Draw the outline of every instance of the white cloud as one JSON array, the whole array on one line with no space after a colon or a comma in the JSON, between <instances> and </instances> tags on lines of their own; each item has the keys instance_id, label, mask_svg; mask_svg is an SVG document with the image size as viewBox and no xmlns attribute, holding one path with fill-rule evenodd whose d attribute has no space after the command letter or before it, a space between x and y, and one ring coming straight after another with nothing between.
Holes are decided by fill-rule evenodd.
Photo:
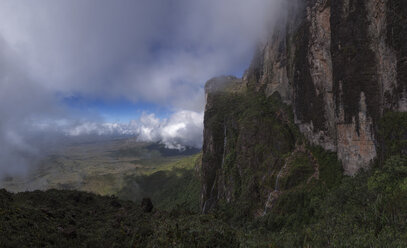
<instances>
[{"instance_id":1,"label":"white cloud","mask_svg":"<svg viewBox=\"0 0 407 248\"><path fill-rule=\"evenodd\" d=\"M159 142L164 143L168 148L175 149L181 149L187 146L200 148L202 144L203 114L191 111L181 111L174 113L169 119L158 119L153 113L149 114L144 113L138 120L133 120L128 123L108 123L86 122L78 124L69 124L65 123L58 128L67 135L72 136L95 135L111 136L126 135L137 136L138 141ZM46 131L50 127L42 125L38 127ZM55 123L48 123L48 125L55 126Z\"/></svg>"}]
</instances>

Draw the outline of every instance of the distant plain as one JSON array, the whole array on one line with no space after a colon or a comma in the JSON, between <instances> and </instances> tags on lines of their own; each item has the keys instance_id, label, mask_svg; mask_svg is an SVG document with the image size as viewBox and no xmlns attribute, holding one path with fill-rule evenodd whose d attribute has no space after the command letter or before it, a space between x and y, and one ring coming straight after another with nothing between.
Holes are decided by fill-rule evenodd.
<instances>
[{"instance_id":1,"label":"distant plain","mask_svg":"<svg viewBox=\"0 0 407 248\"><path fill-rule=\"evenodd\" d=\"M154 187L165 186L165 179L168 173L178 174L181 178L184 171L192 172L199 149L187 148L183 150L168 149L162 144L156 143L138 142L133 138L116 139L80 142L73 142L51 152L35 166L31 170L27 175L15 177L5 177L0 183L0 187L12 192L57 189L77 190L96 193L102 195L116 195L123 199L130 200L138 200L148 194L156 194L152 191ZM157 180L156 185L152 185L150 178ZM178 173L173 170L178 169ZM155 188L160 191L160 188Z\"/></svg>"}]
</instances>

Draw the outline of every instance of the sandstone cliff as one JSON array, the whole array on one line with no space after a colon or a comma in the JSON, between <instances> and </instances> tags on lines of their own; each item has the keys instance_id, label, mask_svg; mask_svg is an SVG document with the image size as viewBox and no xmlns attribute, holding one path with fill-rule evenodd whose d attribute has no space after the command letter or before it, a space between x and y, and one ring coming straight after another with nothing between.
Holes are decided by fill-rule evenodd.
<instances>
[{"instance_id":1,"label":"sandstone cliff","mask_svg":"<svg viewBox=\"0 0 407 248\"><path fill-rule=\"evenodd\" d=\"M296 18L289 18L286 30L273 33L270 39L256 56L246 78L246 83L256 85L257 89L266 88L267 95L278 91L294 108L295 120L301 130L312 143L320 145L329 150L336 151L347 174L353 175L362 167L366 167L377 155L377 140L375 134L377 127L377 122L385 111L391 110L400 111L407 111L407 81L405 77L407 71L405 58L407 50L406 40L407 31L406 26L407 2L394 0L372 0L344 1L315 0L303 2L303 6L296 14Z\"/></svg>"},{"instance_id":2,"label":"sandstone cliff","mask_svg":"<svg viewBox=\"0 0 407 248\"><path fill-rule=\"evenodd\" d=\"M206 85L207 99L205 122L202 170L203 185L202 194L203 211L209 210L219 199L231 202L247 193L259 200L258 209L276 197L271 194L277 190L275 181L289 170L286 165L301 155L306 162L306 180L316 176L318 169L314 162L312 151L306 149L299 141L303 135L309 143L336 153L343 166L344 174L353 175L363 168L368 168L379 155L380 140L378 136L378 125L383 114L389 111L407 112L407 2L400 0L291 0L288 5L288 14L258 49L249 68L242 79L227 77L210 80Z\"/></svg>"}]
</instances>

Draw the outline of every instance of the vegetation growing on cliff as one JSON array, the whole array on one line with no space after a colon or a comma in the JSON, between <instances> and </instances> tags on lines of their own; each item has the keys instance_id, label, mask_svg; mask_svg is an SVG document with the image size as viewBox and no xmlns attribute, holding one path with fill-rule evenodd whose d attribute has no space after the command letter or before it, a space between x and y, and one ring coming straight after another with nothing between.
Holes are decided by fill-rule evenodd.
<instances>
[{"instance_id":1,"label":"vegetation growing on cliff","mask_svg":"<svg viewBox=\"0 0 407 248\"><path fill-rule=\"evenodd\" d=\"M284 105L278 95L268 97L251 89L244 92L235 93L227 92L217 92L208 95L209 106L205 114L205 140L209 140L203 145L203 180L210 190L204 193L204 199L205 211L213 207L219 199L239 204L239 211L245 216L251 216L256 211L263 207L261 203L265 194L262 190L273 185L279 169L284 165L284 156L291 153L294 148L299 132L293 123L293 117L288 106Z\"/></svg>"},{"instance_id":2,"label":"vegetation growing on cliff","mask_svg":"<svg viewBox=\"0 0 407 248\"><path fill-rule=\"evenodd\" d=\"M380 149L383 156L370 171L362 171L355 177L344 176L342 166L334 153L325 151L321 148L308 145L293 124L293 119L286 114L291 112L274 97L268 98L249 89L248 93L235 102L233 106L223 103L222 108L230 108L226 111L214 111L207 121L218 120L218 125L211 126L212 122L206 123L211 130L217 130L219 150L212 150L225 157L217 168L215 185L221 189L216 191L219 198L217 207L213 210L218 218L246 232L247 236L241 236L241 240L256 240L256 247L274 245L280 247L401 247L407 243L406 216L407 195L406 188L407 169L406 150L407 131L406 113L386 113L379 123ZM231 95L218 96L213 100L222 101ZM282 145L274 146L283 140L289 149L284 150ZM233 198L228 198L228 190L235 192ZM269 193L269 200L262 197L265 193ZM228 131L224 142L224 133L225 126ZM275 187L278 176L279 188ZM292 136L284 135L286 131Z\"/></svg>"}]
</instances>

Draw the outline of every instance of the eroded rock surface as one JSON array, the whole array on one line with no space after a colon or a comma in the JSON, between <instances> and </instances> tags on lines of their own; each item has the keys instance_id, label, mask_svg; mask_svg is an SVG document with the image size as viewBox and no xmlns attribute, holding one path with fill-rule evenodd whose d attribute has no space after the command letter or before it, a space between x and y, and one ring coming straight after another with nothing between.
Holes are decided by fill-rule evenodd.
<instances>
[{"instance_id":1,"label":"eroded rock surface","mask_svg":"<svg viewBox=\"0 0 407 248\"><path fill-rule=\"evenodd\" d=\"M306 0L298 2L303 5L291 18L287 18L286 29L280 27L273 32L268 42L260 48L246 77L249 85L255 85L257 90L263 90L269 95L278 92L286 102L293 105L296 123L309 141L332 151L336 151L343 163L346 174L353 175L362 167L366 167L377 157L377 123L385 111L407 111L406 101L407 63L406 26L407 2L397 0L359 0L355 1L337 0Z\"/></svg>"}]
</instances>

